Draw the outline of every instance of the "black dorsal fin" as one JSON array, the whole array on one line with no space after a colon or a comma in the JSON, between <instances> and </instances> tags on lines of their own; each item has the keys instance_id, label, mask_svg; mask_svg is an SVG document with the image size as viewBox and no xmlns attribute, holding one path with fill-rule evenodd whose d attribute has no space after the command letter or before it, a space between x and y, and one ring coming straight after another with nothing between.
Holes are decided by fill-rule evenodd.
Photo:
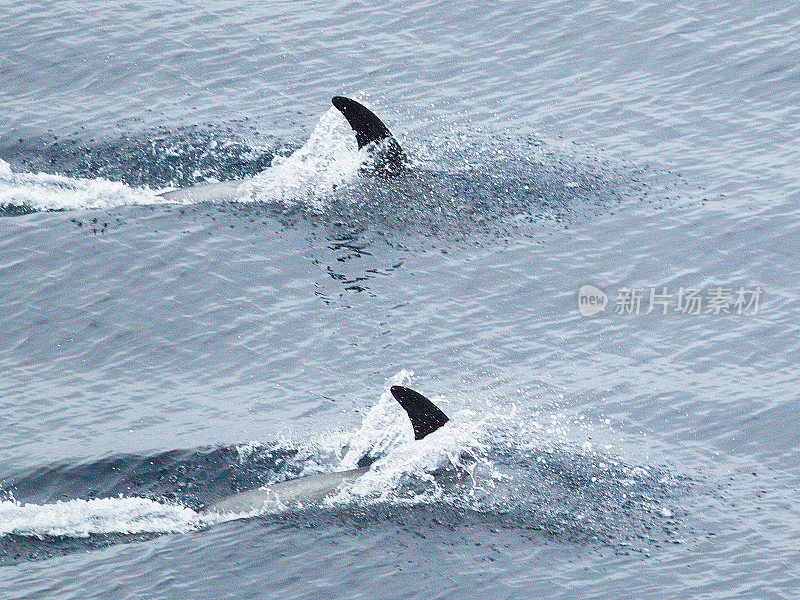
<instances>
[{"instance_id":1,"label":"black dorsal fin","mask_svg":"<svg viewBox=\"0 0 800 600\"><path fill-rule=\"evenodd\" d=\"M421 394L411 389L401 386L392 386L390 390L393 396L407 413L412 424L416 440L419 440L443 426L450 419L428 399Z\"/></svg>"},{"instance_id":2,"label":"black dorsal fin","mask_svg":"<svg viewBox=\"0 0 800 600\"><path fill-rule=\"evenodd\" d=\"M332 103L344 116L355 132L359 150L372 142L379 142L387 138L394 138L386 126L377 116L364 106L356 101L342 96L336 96L332 98Z\"/></svg>"},{"instance_id":3,"label":"black dorsal fin","mask_svg":"<svg viewBox=\"0 0 800 600\"><path fill-rule=\"evenodd\" d=\"M407 162L406 156L400 145L383 122L372 112L357 101L341 96L334 96L331 103L341 112L355 132L357 144L359 149L374 143L380 151L376 159L376 168L390 175L397 175L401 173Z\"/></svg>"}]
</instances>

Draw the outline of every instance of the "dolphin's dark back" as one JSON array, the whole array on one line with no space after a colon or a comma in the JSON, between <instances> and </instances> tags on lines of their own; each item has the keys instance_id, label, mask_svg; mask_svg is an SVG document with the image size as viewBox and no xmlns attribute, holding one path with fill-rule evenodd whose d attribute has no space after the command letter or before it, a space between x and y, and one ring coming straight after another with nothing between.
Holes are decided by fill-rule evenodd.
<instances>
[{"instance_id":1,"label":"dolphin's dark back","mask_svg":"<svg viewBox=\"0 0 800 600\"><path fill-rule=\"evenodd\" d=\"M383 122L373 113L363 105L354 100L341 96L334 96L331 103L341 112L355 132L357 144L359 149L375 143L377 152L375 163L376 172L392 176L399 175L404 169L408 161L406 156L400 145Z\"/></svg>"},{"instance_id":2,"label":"dolphin's dark back","mask_svg":"<svg viewBox=\"0 0 800 600\"><path fill-rule=\"evenodd\" d=\"M435 431L449 421L448 417L428 399L418 392L402 386L392 386L390 390L393 396L407 413L412 424L416 440L422 439L429 434Z\"/></svg>"}]
</instances>

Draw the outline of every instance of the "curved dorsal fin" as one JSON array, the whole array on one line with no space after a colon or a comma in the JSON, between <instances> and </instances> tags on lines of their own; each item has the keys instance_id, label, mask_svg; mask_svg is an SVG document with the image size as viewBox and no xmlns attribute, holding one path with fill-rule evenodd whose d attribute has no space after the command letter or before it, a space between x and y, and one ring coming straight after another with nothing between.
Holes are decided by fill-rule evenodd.
<instances>
[{"instance_id":1,"label":"curved dorsal fin","mask_svg":"<svg viewBox=\"0 0 800 600\"><path fill-rule=\"evenodd\" d=\"M450 419L428 399L418 392L402 386L392 386L390 390L393 396L407 413L412 424L415 436L415 440L419 440L443 426Z\"/></svg>"},{"instance_id":2,"label":"curved dorsal fin","mask_svg":"<svg viewBox=\"0 0 800 600\"><path fill-rule=\"evenodd\" d=\"M403 169L407 162L406 156L400 145L383 122L372 112L357 101L341 96L334 96L331 103L341 112L355 132L357 144L359 149L374 143L379 146L379 154L376 161L376 167L390 175L398 175Z\"/></svg>"}]
</instances>

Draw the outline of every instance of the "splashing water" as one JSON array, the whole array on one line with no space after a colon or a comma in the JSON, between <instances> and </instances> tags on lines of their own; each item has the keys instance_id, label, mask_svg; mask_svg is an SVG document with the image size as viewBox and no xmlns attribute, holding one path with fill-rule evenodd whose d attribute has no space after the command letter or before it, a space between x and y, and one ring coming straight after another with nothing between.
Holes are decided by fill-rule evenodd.
<instances>
[{"instance_id":1,"label":"splashing water","mask_svg":"<svg viewBox=\"0 0 800 600\"><path fill-rule=\"evenodd\" d=\"M355 178L366 155L357 149L353 134L343 117L336 109L330 108L319 120L312 134L304 145L288 157L276 157L271 166L248 181L240 189L243 201L266 202L282 202L290 206L302 202L310 210L321 211L325 208L325 196Z\"/></svg>"}]
</instances>

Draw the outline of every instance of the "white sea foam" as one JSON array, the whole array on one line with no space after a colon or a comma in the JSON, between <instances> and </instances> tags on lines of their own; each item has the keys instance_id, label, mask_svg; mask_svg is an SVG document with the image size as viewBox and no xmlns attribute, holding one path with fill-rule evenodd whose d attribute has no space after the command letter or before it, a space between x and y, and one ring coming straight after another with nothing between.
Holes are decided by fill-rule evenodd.
<instances>
[{"instance_id":1,"label":"white sea foam","mask_svg":"<svg viewBox=\"0 0 800 600\"><path fill-rule=\"evenodd\" d=\"M283 202L290 205L303 204L313 210L322 210L325 205L325 197L339 186L347 183L355 177L366 155L358 150L353 133L344 118L339 111L332 107L320 119L310 137L303 146L287 157L276 157L271 166L243 184L241 192L249 200L259 202Z\"/></svg>"},{"instance_id":2,"label":"white sea foam","mask_svg":"<svg viewBox=\"0 0 800 600\"><path fill-rule=\"evenodd\" d=\"M38 211L47 210L106 209L131 204L157 204L166 202L150 190L133 188L124 184L100 178L94 179L72 178L60 175L41 173L13 172L8 162L0 160L0 206L23 207Z\"/></svg>"},{"instance_id":3,"label":"white sea foam","mask_svg":"<svg viewBox=\"0 0 800 600\"><path fill-rule=\"evenodd\" d=\"M119 497L87 500L77 499L46 504L23 504L13 501L0 501L0 536L12 534L26 536L60 536L83 538L93 534L109 534L176 533L190 531L203 525L200 515L191 509L177 505L164 504L142 498L125 498Z\"/></svg>"}]
</instances>

